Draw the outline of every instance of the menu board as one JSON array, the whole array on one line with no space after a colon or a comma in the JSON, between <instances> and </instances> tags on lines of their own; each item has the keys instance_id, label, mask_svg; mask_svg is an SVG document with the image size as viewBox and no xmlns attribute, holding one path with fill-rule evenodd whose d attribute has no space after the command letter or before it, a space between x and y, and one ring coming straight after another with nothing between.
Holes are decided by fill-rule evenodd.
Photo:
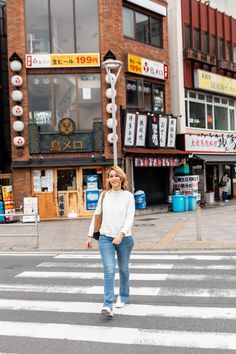
<instances>
[{"instance_id":1,"label":"menu board","mask_svg":"<svg viewBox=\"0 0 236 354\"><path fill-rule=\"evenodd\" d=\"M5 220L8 221L13 221L17 218L16 217L12 215L15 215L15 205L13 197L13 188L10 184L9 186L2 186L2 196L4 205L5 215L6 213Z\"/></svg>"},{"instance_id":2,"label":"menu board","mask_svg":"<svg viewBox=\"0 0 236 354\"><path fill-rule=\"evenodd\" d=\"M38 197L25 197L23 201L24 202L23 207L24 214L28 214L23 216L23 222L34 222L36 221L35 216L35 214L38 214ZM39 220L39 214L38 216L38 222Z\"/></svg>"}]
</instances>

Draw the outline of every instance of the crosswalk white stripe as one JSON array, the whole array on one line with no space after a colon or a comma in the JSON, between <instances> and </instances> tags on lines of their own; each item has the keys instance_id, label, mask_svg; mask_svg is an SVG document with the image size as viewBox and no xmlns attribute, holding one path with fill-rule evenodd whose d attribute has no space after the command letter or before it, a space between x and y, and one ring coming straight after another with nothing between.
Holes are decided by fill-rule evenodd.
<instances>
[{"instance_id":1,"label":"crosswalk white stripe","mask_svg":"<svg viewBox=\"0 0 236 354\"><path fill-rule=\"evenodd\" d=\"M181 331L173 331L146 329L99 326L91 326L64 324L44 323L22 322L18 322L0 321L0 336L12 336L49 339L57 339L106 343L111 343L160 346L197 348L212 349L236 349L236 334L232 333L199 332Z\"/></svg>"},{"instance_id":2,"label":"crosswalk white stripe","mask_svg":"<svg viewBox=\"0 0 236 354\"><path fill-rule=\"evenodd\" d=\"M130 276L130 280L155 281L175 280L190 281L209 281L213 280L228 281L236 281L236 276L229 276L225 277L225 275L213 275L191 274L183 274L153 273L131 273ZM87 279L85 280L94 279L103 279L104 276L103 273L91 272L54 272L46 271L42 272L38 271L25 271L15 276L17 278L33 278L38 279L42 278L47 279L51 278L58 279ZM116 273L114 278L118 279L120 274Z\"/></svg>"},{"instance_id":3,"label":"crosswalk white stripe","mask_svg":"<svg viewBox=\"0 0 236 354\"><path fill-rule=\"evenodd\" d=\"M93 272L95 273L83 272L43 272L25 271L15 276L15 277L20 278L43 278L76 279L103 279L104 276L103 273L99 273ZM146 274L130 274L130 280L144 280L142 281L154 280L159 281L166 280L168 274L148 274L144 273ZM116 274L115 273L115 278L118 279L120 275Z\"/></svg>"},{"instance_id":4,"label":"crosswalk white stripe","mask_svg":"<svg viewBox=\"0 0 236 354\"><path fill-rule=\"evenodd\" d=\"M5 252L4 253L0 253L0 256L9 257L55 257L58 253L55 252L51 253L38 253L40 252L34 253L28 253L22 252L16 253L10 252L12 253Z\"/></svg>"},{"instance_id":5,"label":"crosswalk white stripe","mask_svg":"<svg viewBox=\"0 0 236 354\"><path fill-rule=\"evenodd\" d=\"M129 304L123 308L118 309L114 308L114 313L119 315L138 316L144 316L173 317L184 318L207 319L213 319L236 320L236 308L204 307L180 306L166 306L144 305ZM25 311L41 311L56 312L79 313L99 313L101 309L101 303L85 302L74 302L30 300L0 299L0 310Z\"/></svg>"},{"instance_id":6,"label":"crosswalk white stripe","mask_svg":"<svg viewBox=\"0 0 236 354\"><path fill-rule=\"evenodd\" d=\"M228 256L212 255L165 255L159 254L161 255L145 254L147 255L139 254L132 254L130 258L133 259L140 259L151 260L155 259L160 260L186 260L190 259L201 260L236 260L236 256L232 256L226 255ZM56 259L99 259L102 257L98 254L60 254L53 257Z\"/></svg>"},{"instance_id":7,"label":"crosswalk white stripe","mask_svg":"<svg viewBox=\"0 0 236 354\"><path fill-rule=\"evenodd\" d=\"M133 269L177 269L175 270L182 269L197 269L202 270L200 269L209 270L236 270L236 266L232 265L205 265L203 266L199 265L185 264L181 264L175 263L177 264L157 263L134 263L130 262L130 268ZM36 266L36 267L47 268L102 268L102 264L97 262L93 263L65 262L44 262L37 265Z\"/></svg>"},{"instance_id":8,"label":"crosswalk white stripe","mask_svg":"<svg viewBox=\"0 0 236 354\"><path fill-rule=\"evenodd\" d=\"M130 294L133 296L169 296L192 297L207 297L211 298L220 297L226 298L227 297L232 298L236 298L236 289L220 288L187 288L179 287L181 288L167 287L130 287ZM83 286L79 287L75 286L44 285L20 284L0 284L0 291L11 292L36 292L55 293L78 294L103 294L103 286ZM119 290L117 286L115 289L115 293L118 294Z\"/></svg>"}]
</instances>

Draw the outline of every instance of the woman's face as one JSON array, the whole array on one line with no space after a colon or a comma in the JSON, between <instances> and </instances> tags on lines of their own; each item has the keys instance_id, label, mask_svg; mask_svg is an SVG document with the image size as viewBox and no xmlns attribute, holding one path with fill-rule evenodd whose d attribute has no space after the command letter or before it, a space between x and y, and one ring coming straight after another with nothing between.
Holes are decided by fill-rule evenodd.
<instances>
[{"instance_id":1,"label":"woman's face","mask_svg":"<svg viewBox=\"0 0 236 354\"><path fill-rule=\"evenodd\" d=\"M121 178L118 173L114 170L111 170L108 176L108 180L112 188L112 189L116 189L117 190L121 189Z\"/></svg>"}]
</instances>

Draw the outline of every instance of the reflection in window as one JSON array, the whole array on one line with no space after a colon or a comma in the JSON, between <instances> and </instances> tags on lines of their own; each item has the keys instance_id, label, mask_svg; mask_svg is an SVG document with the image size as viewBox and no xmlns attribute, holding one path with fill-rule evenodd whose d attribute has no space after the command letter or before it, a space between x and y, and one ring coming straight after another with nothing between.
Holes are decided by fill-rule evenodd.
<instances>
[{"instance_id":1,"label":"reflection in window","mask_svg":"<svg viewBox=\"0 0 236 354\"><path fill-rule=\"evenodd\" d=\"M76 48L76 52L85 53L90 53L99 52L99 39L98 16L98 0L75 0L76 29L76 41L77 39Z\"/></svg>"},{"instance_id":2,"label":"reflection in window","mask_svg":"<svg viewBox=\"0 0 236 354\"><path fill-rule=\"evenodd\" d=\"M206 128L205 123L205 104L190 101L189 103L190 111L189 115L190 117L189 119L190 123L190 127L202 128Z\"/></svg>"},{"instance_id":3,"label":"reflection in window","mask_svg":"<svg viewBox=\"0 0 236 354\"><path fill-rule=\"evenodd\" d=\"M48 131L55 130L52 127L52 121L53 115L52 108L51 85L51 81L50 76L33 75L35 76L28 76L28 81L29 103L29 115L30 121L34 122L39 126L41 131Z\"/></svg>"},{"instance_id":4,"label":"reflection in window","mask_svg":"<svg viewBox=\"0 0 236 354\"><path fill-rule=\"evenodd\" d=\"M123 27L124 35L131 38L135 38L134 29L134 11L130 9L123 7Z\"/></svg>"},{"instance_id":5,"label":"reflection in window","mask_svg":"<svg viewBox=\"0 0 236 354\"><path fill-rule=\"evenodd\" d=\"M77 107L76 84L75 75L59 75L54 77L53 82L53 88L55 103L55 107L54 126L58 131L58 124L61 119L66 118L70 118L75 122L76 128L78 128L77 123Z\"/></svg>"},{"instance_id":6,"label":"reflection in window","mask_svg":"<svg viewBox=\"0 0 236 354\"><path fill-rule=\"evenodd\" d=\"M26 22L26 33L27 53L50 53L49 28L48 5L48 0L25 0Z\"/></svg>"},{"instance_id":7,"label":"reflection in window","mask_svg":"<svg viewBox=\"0 0 236 354\"><path fill-rule=\"evenodd\" d=\"M207 105L207 128L209 129L213 129L213 106L211 105Z\"/></svg>"},{"instance_id":8,"label":"reflection in window","mask_svg":"<svg viewBox=\"0 0 236 354\"><path fill-rule=\"evenodd\" d=\"M77 189L76 178L76 169L68 169L64 170L57 170L57 190L60 191L74 191Z\"/></svg>"},{"instance_id":9,"label":"reflection in window","mask_svg":"<svg viewBox=\"0 0 236 354\"><path fill-rule=\"evenodd\" d=\"M91 130L94 122L101 119L101 85L100 74L81 74L78 81L79 103L79 130Z\"/></svg>"},{"instance_id":10,"label":"reflection in window","mask_svg":"<svg viewBox=\"0 0 236 354\"><path fill-rule=\"evenodd\" d=\"M147 82L144 82L143 90L144 92L144 110L149 111L153 110L152 109L152 93L151 84Z\"/></svg>"},{"instance_id":11,"label":"reflection in window","mask_svg":"<svg viewBox=\"0 0 236 354\"><path fill-rule=\"evenodd\" d=\"M165 107L164 96L164 86L162 85L157 84L153 84L152 86L153 92L153 111L156 112L164 112Z\"/></svg>"},{"instance_id":12,"label":"reflection in window","mask_svg":"<svg viewBox=\"0 0 236 354\"><path fill-rule=\"evenodd\" d=\"M142 80L128 79L126 81L126 92L127 106L136 107L143 106L142 99Z\"/></svg>"},{"instance_id":13,"label":"reflection in window","mask_svg":"<svg viewBox=\"0 0 236 354\"><path fill-rule=\"evenodd\" d=\"M164 47L163 46L162 39L162 23L160 19L152 18L151 19L151 44L160 48Z\"/></svg>"},{"instance_id":14,"label":"reflection in window","mask_svg":"<svg viewBox=\"0 0 236 354\"><path fill-rule=\"evenodd\" d=\"M227 108L218 106L215 106L214 109L214 115L215 125L215 129L220 130L228 130L228 112Z\"/></svg>"},{"instance_id":15,"label":"reflection in window","mask_svg":"<svg viewBox=\"0 0 236 354\"><path fill-rule=\"evenodd\" d=\"M136 39L141 42L145 43L149 43L149 29L148 20L148 16L145 15L140 13L136 12Z\"/></svg>"},{"instance_id":16,"label":"reflection in window","mask_svg":"<svg viewBox=\"0 0 236 354\"><path fill-rule=\"evenodd\" d=\"M74 42L73 13L73 0L62 1L54 0L50 0L51 8L51 12L52 34L52 51L56 53L72 53L75 51Z\"/></svg>"}]
</instances>

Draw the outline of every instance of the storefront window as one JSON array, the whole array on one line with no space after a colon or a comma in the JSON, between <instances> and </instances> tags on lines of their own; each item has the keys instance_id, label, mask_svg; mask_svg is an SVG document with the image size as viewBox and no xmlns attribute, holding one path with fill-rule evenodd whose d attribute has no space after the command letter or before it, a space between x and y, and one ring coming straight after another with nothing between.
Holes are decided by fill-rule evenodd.
<instances>
[{"instance_id":1,"label":"storefront window","mask_svg":"<svg viewBox=\"0 0 236 354\"><path fill-rule=\"evenodd\" d=\"M102 170L98 169L83 169L83 188L84 190L91 189L97 189L101 190L103 188L102 177ZM93 178L90 177L93 176Z\"/></svg>"},{"instance_id":2,"label":"storefront window","mask_svg":"<svg viewBox=\"0 0 236 354\"><path fill-rule=\"evenodd\" d=\"M163 46L163 38L162 19L158 17L155 17L144 14L128 8L123 7L123 31L124 35L128 37L136 40L146 44L150 44L162 48Z\"/></svg>"},{"instance_id":3,"label":"storefront window","mask_svg":"<svg viewBox=\"0 0 236 354\"><path fill-rule=\"evenodd\" d=\"M60 191L74 191L77 189L76 178L76 169L68 169L64 170L57 170L57 190Z\"/></svg>"},{"instance_id":4,"label":"storefront window","mask_svg":"<svg viewBox=\"0 0 236 354\"><path fill-rule=\"evenodd\" d=\"M25 0L26 23L26 33L27 53L50 53L49 27L48 2L48 0L40 0L42 1L34 0Z\"/></svg>"},{"instance_id":5,"label":"storefront window","mask_svg":"<svg viewBox=\"0 0 236 354\"><path fill-rule=\"evenodd\" d=\"M138 80L134 79L126 79L126 89L127 107L134 107L145 110L145 111L164 112L165 108L165 101L164 94L165 86L161 84L154 84L150 82L144 81L144 83L142 79Z\"/></svg>"},{"instance_id":6,"label":"storefront window","mask_svg":"<svg viewBox=\"0 0 236 354\"><path fill-rule=\"evenodd\" d=\"M86 2L84 0L75 0L76 29L76 52L80 53L84 53L99 52L99 35L98 14L98 0L86 0Z\"/></svg>"},{"instance_id":7,"label":"storefront window","mask_svg":"<svg viewBox=\"0 0 236 354\"><path fill-rule=\"evenodd\" d=\"M235 120L235 114L234 103L235 101L231 98L215 96L208 94L199 93L191 91L187 91L187 93L185 96L186 107L185 108L187 113L188 104L189 106L189 116L186 112L186 126L205 129L204 128L215 130L225 130L234 131L236 127ZM205 122L205 111L206 113L206 125Z\"/></svg>"},{"instance_id":8,"label":"storefront window","mask_svg":"<svg viewBox=\"0 0 236 354\"><path fill-rule=\"evenodd\" d=\"M53 122L52 100L51 89L51 81L50 76L33 75L35 76L28 76L28 81L29 103L29 116L30 122L34 122L39 126L41 131L50 131L55 130L52 128Z\"/></svg>"},{"instance_id":9,"label":"storefront window","mask_svg":"<svg viewBox=\"0 0 236 354\"><path fill-rule=\"evenodd\" d=\"M70 0L66 1L52 0L25 0L26 28L27 53L73 53L77 52L82 53L94 53L99 51L98 9L98 0L87 0L86 2L82 0Z\"/></svg>"},{"instance_id":10,"label":"storefront window","mask_svg":"<svg viewBox=\"0 0 236 354\"><path fill-rule=\"evenodd\" d=\"M80 74L78 80L79 104L79 130L91 130L94 122L97 120L101 120L101 104L102 106L101 97L101 85L100 74Z\"/></svg>"},{"instance_id":11,"label":"storefront window","mask_svg":"<svg viewBox=\"0 0 236 354\"><path fill-rule=\"evenodd\" d=\"M205 105L201 103L195 102L190 102L190 114L189 112L190 118L190 127L203 128L205 128L206 127L205 122Z\"/></svg>"},{"instance_id":12,"label":"storefront window","mask_svg":"<svg viewBox=\"0 0 236 354\"><path fill-rule=\"evenodd\" d=\"M219 106L215 106L214 109L215 128L215 129L220 130L228 130L228 113L227 108L226 108Z\"/></svg>"},{"instance_id":13,"label":"storefront window","mask_svg":"<svg viewBox=\"0 0 236 354\"><path fill-rule=\"evenodd\" d=\"M64 118L68 118L72 119L75 123L76 129L78 129L77 118L77 106L76 83L76 79L74 75L58 75L53 77L53 83L54 101L55 107L55 115L54 126L55 130L58 130L58 124L60 120Z\"/></svg>"},{"instance_id":14,"label":"storefront window","mask_svg":"<svg viewBox=\"0 0 236 354\"><path fill-rule=\"evenodd\" d=\"M40 131L43 132L58 131L58 124L61 119L66 118L71 118L75 123L76 130L92 130L93 124L96 120L101 120L101 89L100 74L90 74L72 75L29 75L28 78L29 104L30 109L29 114L30 121L35 123L40 126Z\"/></svg>"}]
</instances>

